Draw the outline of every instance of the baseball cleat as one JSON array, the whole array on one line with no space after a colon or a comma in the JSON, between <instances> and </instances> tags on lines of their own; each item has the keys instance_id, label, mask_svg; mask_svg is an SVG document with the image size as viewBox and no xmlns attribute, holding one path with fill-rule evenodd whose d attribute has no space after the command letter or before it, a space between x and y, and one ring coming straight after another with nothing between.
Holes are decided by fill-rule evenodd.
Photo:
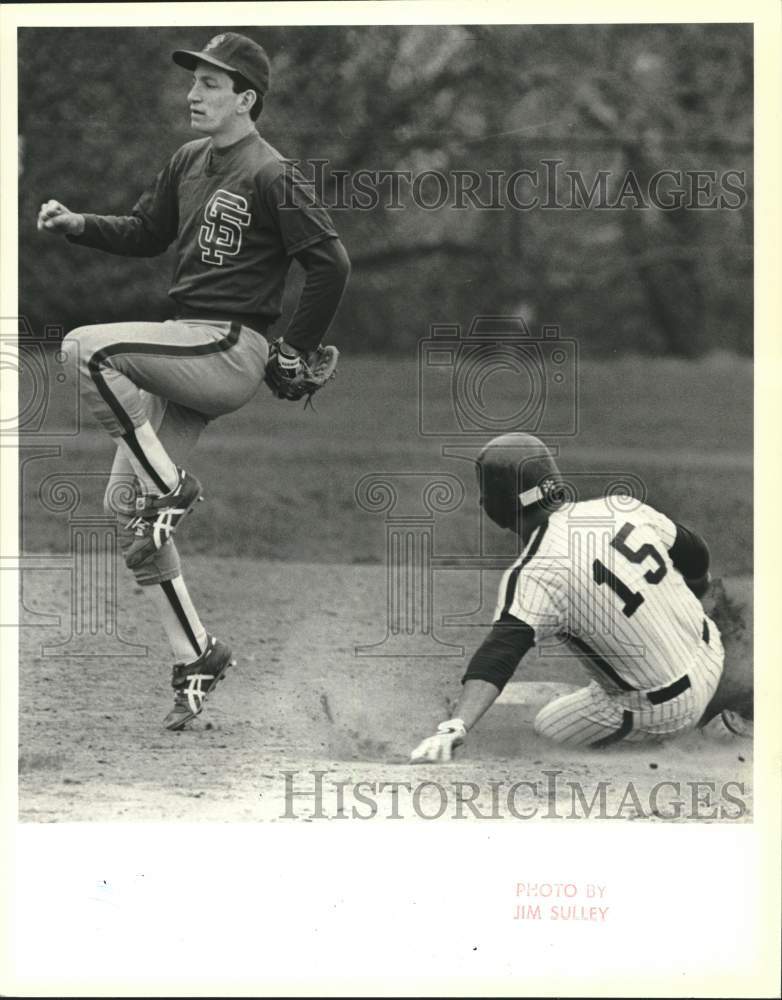
<instances>
[{"instance_id":1,"label":"baseball cleat","mask_svg":"<svg viewBox=\"0 0 782 1000\"><path fill-rule=\"evenodd\" d=\"M189 664L175 664L172 673L172 686L174 690L174 706L164 720L165 727L170 730L179 730L200 713L208 696L224 676L229 666L235 665L230 646L207 634L207 646L199 658Z\"/></svg>"},{"instance_id":2,"label":"baseball cleat","mask_svg":"<svg viewBox=\"0 0 782 1000\"><path fill-rule=\"evenodd\" d=\"M173 535L179 523L192 509L197 502L203 499L201 493L202 488L199 479L182 469L177 469L179 480L176 487L166 494L160 495L141 495L136 502L138 514L127 523L126 529L137 535L125 554L126 565L131 569L138 567L155 551L159 550Z\"/></svg>"},{"instance_id":3,"label":"baseball cleat","mask_svg":"<svg viewBox=\"0 0 782 1000\"><path fill-rule=\"evenodd\" d=\"M709 738L718 742L729 742L739 739L752 739L754 732L754 721L744 717L738 712L725 708L700 729Z\"/></svg>"}]
</instances>

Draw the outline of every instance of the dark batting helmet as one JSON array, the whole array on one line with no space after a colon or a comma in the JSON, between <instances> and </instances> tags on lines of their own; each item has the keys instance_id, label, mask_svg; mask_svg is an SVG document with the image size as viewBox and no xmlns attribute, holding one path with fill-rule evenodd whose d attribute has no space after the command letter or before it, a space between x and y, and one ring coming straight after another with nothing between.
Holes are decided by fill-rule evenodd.
<instances>
[{"instance_id":1,"label":"dark batting helmet","mask_svg":"<svg viewBox=\"0 0 782 1000\"><path fill-rule=\"evenodd\" d=\"M560 506L564 499L562 476L548 448L538 438L526 433L516 432L498 436L487 443L477 458L477 470L481 495L481 505L492 520L501 527L526 533Z\"/></svg>"}]
</instances>

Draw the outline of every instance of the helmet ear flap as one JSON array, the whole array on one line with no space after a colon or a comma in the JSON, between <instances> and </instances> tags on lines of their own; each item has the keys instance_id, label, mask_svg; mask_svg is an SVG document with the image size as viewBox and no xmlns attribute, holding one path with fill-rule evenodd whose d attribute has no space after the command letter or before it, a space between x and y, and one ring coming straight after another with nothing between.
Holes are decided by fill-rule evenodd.
<instances>
[{"instance_id":1,"label":"helmet ear flap","mask_svg":"<svg viewBox=\"0 0 782 1000\"><path fill-rule=\"evenodd\" d=\"M489 518L501 528L515 530L521 508L516 487L518 484L517 471L510 467L479 461L476 466L482 507Z\"/></svg>"},{"instance_id":2,"label":"helmet ear flap","mask_svg":"<svg viewBox=\"0 0 782 1000\"><path fill-rule=\"evenodd\" d=\"M481 504L489 517L500 527L517 531L526 530L561 507L566 500L567 490L553 457L544 443L530 434L514 433L500 436L488 442L478 457L476 469L481 493Z\"/></svg>"},{"instance_id":3,"label":"helmet ear flap","mask_svg":"<svg viewBox=\"0 0 782 1000\"><path fill-rule=\"evenodd\" d=\"M555 475L548 471L534 488L520 495L521 507L527 507L529 503L534 503L549 514L553 513L558 510L572 498L572 490L559 474L557 469Z\"/></svg>"}]
</instances>

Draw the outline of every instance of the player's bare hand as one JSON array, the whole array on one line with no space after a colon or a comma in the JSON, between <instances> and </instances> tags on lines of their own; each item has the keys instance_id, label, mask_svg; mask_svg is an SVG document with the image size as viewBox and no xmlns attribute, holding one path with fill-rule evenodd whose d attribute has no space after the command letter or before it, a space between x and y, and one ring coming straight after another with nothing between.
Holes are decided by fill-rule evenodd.
<instances>
[{"instance_id":1,"label":"player's bare hand","mask_svg":"<svg viewBox=\"0 0 782 1000\"><path fill-rule=\"evenodd\" d=\"M59 202L55 200L50 200L41 205L38 215L37 224L37 230L51 232L56 234L78 236L84 231L84 218L82 214L72 212Z\"/></svg>"},{"instance_id":2,"label":"player's bare hand","mask_svg":"<svg viewBox=\"0 0 782 1000\"><path fill-rule=\"evenodd\" d=\"M412 751L410 759L412 763L438 763L447 762L452 759L454 750L464 742L467 732L462 719L454 719L441 723L437 728L437 732L432 736L425 739Z\"/></svg>"}]
</instances>

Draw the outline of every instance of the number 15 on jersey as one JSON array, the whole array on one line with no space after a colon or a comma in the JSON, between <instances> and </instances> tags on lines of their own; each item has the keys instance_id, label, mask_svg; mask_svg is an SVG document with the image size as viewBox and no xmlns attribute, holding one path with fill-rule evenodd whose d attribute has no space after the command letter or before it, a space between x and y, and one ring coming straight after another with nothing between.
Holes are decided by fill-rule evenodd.
<instances>
[{"instance_id":1,"label":"number 15 on jersey","mask_svg":"<svg viewBox=\"0 0 782 1000\"><path fill-rule=\"evenodd\" d=\"M630 562L637 565L649 561L655 565L644 573L644 580L651 585L657 585L666 575L667 569L664 559L653 545L647 542L635 549L627 542L634 529L633 524L626 522L611 540L610 545ZM607 585L617 596L622 603L621 612L628 618L632 616L644 602L645 598L641 592L631 590L616 573L612 572L600 559L594 559L592 566L593 580L599 585Z\"/></svg>"}]
</instances>

